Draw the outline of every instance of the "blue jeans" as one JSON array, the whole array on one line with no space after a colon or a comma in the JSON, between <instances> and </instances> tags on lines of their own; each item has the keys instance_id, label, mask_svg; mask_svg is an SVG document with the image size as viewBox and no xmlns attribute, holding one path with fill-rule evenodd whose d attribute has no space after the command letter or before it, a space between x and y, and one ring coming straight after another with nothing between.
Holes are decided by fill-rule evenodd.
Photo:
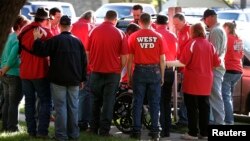
<instances>
[{"instance_id":1,"label":"blue jeans","mask_svg":"<svg viewBox=\"0 0 250 141\"><path fill-rule=\"evenodd\" d=\"M136 132L140 134L142 125L141 123L141 119L143 102L145 95L147 95L152 126L151 124L151 133L159 133L160 129L159 121L160 107L161 84L161 80L160 67L158 66L146 66L136 65L134 70L133 77L133 105L132 109L133 125L133 132L136 133Z\"/></svg>"},{"instance_id":2,"label":"blue jeans","mask_svg":"<svg viewBox=\"0 0 250 141\"><path fill-rule=\"evenodd\" d=\"M51 83L51 91L54 104L55 112L56 112L55 125L55 136L57 140L66 140L69 138L76 139L79 137L78 118L78 100L79 90L79 86L62 86Z\"/></svg>"},{"instance_id":3,"label":"blue jeans","mask_svg":"<svg viewBox=\"0 0 250 141\"><path fill-rule=\"evenodd\" d=\"M164 79L164 83L162 87L161 93L160 110L160 121L162 129L161 134L164 135L169 135L170 131L171 123L172 119L171 118L171 104L172 88L174 80L174 73L173 68L171 69L166 69L165 72Z\"/></svg>"},{"instance_id":4,"label":"blue jeans","mask_svg":"<svg viewBox=\"0 0 250 141\"><path fill-rule=\"evenodd\" d=\"M30 80L26 79L22 79L22 91L25 96L25 113L27 126L29 135L35 136L36 134L41 135L48 135L48 129L50 120L51 104L51 97L49 81L45 78L41 78L43 79L36 79ZM39 111L36 111L36 103L38 97L40 104L38 108ZM36 119L36 113L38 113L38 117Z\"/></svg>"},{"instance_id":5,"label":"blue jeans","mask_svg":"<svg viewBox=\"0 0 250 141\"><path fill-rule=\"evenodd\" d=\"M233 109L233 105L232 96L234 89L235 86L240 79L242 75L243 74L235 74L229 73L225 73L224 78L222 84L222 95L224 103L225 113L225 123L228 124L234 124Z\"/></svg>"},{"instance_id":6,"label":"blue jeans","mask_svg":"<svg viewBox=\"0 0 250 141\"><path fill-rule=\"evenodd\" d=\"M17 131L18 129L18 107L21 100L23 96L21 90L21 80L19 76L15 76L7 75L3 77L2 76L2 81L4 92L4 96L3 113L2 121L3 127L2 125L3 130L10 131Z\"/></svg>"},{"instance_id":7,"label":"blue jeans","mask_svg":"<svg viewBox=\"0 0 250 141\"><path fill-rule=\"evenodd\" d=\"M79 92L79 101L78 118L78 123L80 128L82 128L87 129L90 121L92 108L93 94L91 93L89 81L89 74L87 77L87 81L85 83L85 87L81 90Z\"/></svg>"},{"instance_id":8,"label":"blue jeans","mask_svg":"<svg viewBox=\"0 0 250 141\"><path fill-rule=\"evenodd\" d=\"M92 115L91 119L90 128L93 132L98 133L98 129L100 135L105 135L109 134L111 123L113 116L113 111L115 100L115 96L118 89L120 78L120 74L112 73L102 73L92 72L90 78L90 84L91 90L94 96L93 99L93 104Z\"/></svg>"},{"instance_id":9,"label":"blue jeans","mask_svg":"<svg viewBox=\"0 0 250 141\"><path fill-rule=\"evenodd\" d=\"M213 124L218 124L223 125L224 123L225 115L224 104L222 96L222 87L223 77L225 72L224 70L220 70L217 68L213 70L214 75L213 80L213 84L211 94L209 97L210 107L210 123Z\"/></svg>"}]
</instances>

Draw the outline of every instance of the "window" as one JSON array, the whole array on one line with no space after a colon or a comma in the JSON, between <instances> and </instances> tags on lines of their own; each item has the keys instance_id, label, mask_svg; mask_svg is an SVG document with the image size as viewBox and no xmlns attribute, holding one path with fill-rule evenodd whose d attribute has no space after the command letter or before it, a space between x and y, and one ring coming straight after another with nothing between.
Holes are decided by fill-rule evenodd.
<instances>
[{"instance_id":1,"label":"window","mask_svg":"<svg viewBox=\"0 0 250 141\"><path fill-rule=\"evenodd\" d=\"M62 13L65 15L67 15L72 18L72 14L69 6L62 6Z\"/></svg>"},{"instance_id":2,"label":"window","mask_svg":"<svg viewBox=\"0 0 250 141\"><path fill-rule=\"evenodd\" d=\"M218 19L233 20L231 21L235 20L234 21L238 20L239 14L240 13L218 13Z\"/></svg>"},{"instance_id":3,"label":"window","mask_svg":"<svg viewBox=\"0 0 250 141\"><path fill-rule=\"evenodd\" d=\"M118 16L118 18L127 17L131 16L131 11L132 7L126 6L104 6L106 7L102 7L98 9L95 13L96 18L104 18L105 16L107 11L109 10L113 10L117 12Z\"/></svg>"},{"instance_id":4,"label":"window","mask_svg":"<svg viewBox=\"0 0 250 141\"><path fill-rule=\"evenodd\" d=\"M240 21L245 22L246 21L246 17L245 14L241 13L243 14L239 14L238 19Z\"/></svg>"}]
</instances>

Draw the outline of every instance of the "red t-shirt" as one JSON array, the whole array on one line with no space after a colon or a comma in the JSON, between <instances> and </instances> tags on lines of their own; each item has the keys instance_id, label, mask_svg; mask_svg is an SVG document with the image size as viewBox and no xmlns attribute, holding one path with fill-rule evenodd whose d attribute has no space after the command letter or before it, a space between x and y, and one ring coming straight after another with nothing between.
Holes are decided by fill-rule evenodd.
<instances>
[{"instance_id":1,"label":"red t-shirt","mask_svg":"<svg viewBox=\"0 0 250 141\"><path fill-rule=\"evenodd\" d=\"M130 54L134 54L134 63L137 64L159 64L160 62L160 55L164 54L165 49L164 51L162 36L158 33L155 31L148 29L142 29L130 35L129 40L128 38L129 44Z\"/></svg>"},{"instance_id":2,"label":"red t-shirt","mask_svg":"<svg viewBox=\"0 0 250 141\"><path fill-rule=\"evenodd\" d=\"M231 34L229 34L228 33L227 38L228 36L227 49L225 57L225 64L226 70L233 70L237 71L242 72L242 65L243 49L243 44L242 40L235 36Z\"/></svg>"},{"instance_id":3,"label":"red t-shirt","mask_svg":"<svg viewBox=\"0 0 250 141\"><path fill-rule=\"evenodd\" d=\"M81 40L85 48L87 47L88 41L89 36L88 36L90 31L94 28L94 25L90 24L87 20L83 19L79 19L78 21L74 23L72 28L71 33L77 37Z\"/></svg>"},{"instance_id":4,"label":"red t-shirt","mask_svg":"<svg viewBox=\"0 0 250 141\"><path fill-rule=\"evenodd\" d=\"M20 77L23 79L38 79L46 77L48 72L48 59L45 57L38 57L33 55L29 53L24 50L22 50L20 57L21 58L20 71ZM22 43L26 48L31 50L33 45L34 40L33 33L33 29L30 30L24 34L21 41ZM41 27L39 23L35 22L32 22L32 23L26 26L22 31L24 31L32 26L36 26L40 28L43 33L43 35L41 39L43 41L48 39L52 37L53 36L49 29Z\"/></svg>"},{"instance_id":5,"label":"red t-shirt","mask_svg":"<svg viewBox=\"0 0 250 141\"><path fill-rule=\"evenodd\" d=\"M166 59L167 60L169 61L176 60L177 54L177 44L178 44L176 35L168 30L167 31L167 27L168 26L164 25L159 26L158 24L158 29L157 27L155 31L156 31L162 35L164 39L164 41L166 45L165 53Z\"/></svg>"},{"instance_id":6,"label":"red t-shirt","mask_svg":"<svg viewBox=\"0 0 250 141\"><path fill-rule=\"evenodd\" d=\"M186 65L184 71L183 90L186 94L187 93L194 95L203 95L207 96L210 95L213 81L213 68L220 65L220 60L212 44L204 38L199 37L201 38L196 38L190 41L189 42L185 47L185 51L182 55L180 59L180 62Z\"/></svg>"},{"instance_id":7,"label":"red t-shirt","mask_svg":"<svg viewBox=\"0 0 250 141\"><path fill-rule=\"evenodd\" d=\"M77 37L81 40L86 50L88 43L89 37L89 33L94 27L94 25L90 24L87 20L83 19L79 19L78 21L74 23L72 28L71 33ZM91 72L89 64L87 66L87 73L89 74Z\"/></svg>"},{"instance_id":8,"label":"red t-shirt","mask_svg":"<svg viewBox=\"0 0 250 141\"><path fill-rule=\"evenodd\" d=\"M89 42L87 47L87 51L89 51L89 62L91 70L91 71L95 72L108 73L121 73L121 60L120 56L128 54L128 48L126 35L122 31L117 28L116 28L114 24L110 22L103 22L103 23L92 30L89 35Z\"/></svg>"},{"instance_id":9,"label":"red t-shirt","mask_svg":"<svg viewBox=\"0 0 250 141\"><path fill-rule=\"evenodd\" d=\"M51 32L53 35L54 36L59 35L60 34L60 30L58 25L54 26L51 26Z\"/></svg>"}]
</instances>

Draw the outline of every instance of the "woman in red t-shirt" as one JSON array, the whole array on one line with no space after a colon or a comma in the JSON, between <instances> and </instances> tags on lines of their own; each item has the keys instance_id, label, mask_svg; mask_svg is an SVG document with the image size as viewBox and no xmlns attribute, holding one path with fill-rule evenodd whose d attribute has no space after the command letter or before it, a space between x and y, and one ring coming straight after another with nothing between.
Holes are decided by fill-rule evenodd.
<instances>
[{"instance_id":1,"label":"woman in red t-shirt","mask_svg":"<svg viewBox=\"0 0 250 141\"><path fill-rule=\"evenodd\" d=\"M242 75L242 67L243 47L243 43L241 39L238 36L235 31L236 27L236 24L232 22L226 22L223 26L227 34L227 38L228 40L227 45L227 49L224 61L225 61L226 74L225 72L224 77L222 84L222 95L224 103L225 113L225 124L234 124L233 109L232 94L234 90L234 88L236 84L240 79Z\"/></svg>"},{"instance_id":2,"label":"woman in red t-shirt","mask_svg":"<svg viewBox=\"0 0 250 141\"><path fill-rule=\"evenodd\" d=\"M200 22L191 26L191 39L184 48L184 51L179 60L175 61L167 61L167 67L176 66L185 66L184 75L183 85L184 101L187 109L188 123L188 127L189 131L180 138L185 139L191 140L198 139L198 134L200 138L207 138L208 133L209 113L210 108L209 105L209 96L211 92L212 85L213 79L213 67L219 66L220 61L214 47L210 42L206 40L205 29Z\"/></svg>"}]
</instances>

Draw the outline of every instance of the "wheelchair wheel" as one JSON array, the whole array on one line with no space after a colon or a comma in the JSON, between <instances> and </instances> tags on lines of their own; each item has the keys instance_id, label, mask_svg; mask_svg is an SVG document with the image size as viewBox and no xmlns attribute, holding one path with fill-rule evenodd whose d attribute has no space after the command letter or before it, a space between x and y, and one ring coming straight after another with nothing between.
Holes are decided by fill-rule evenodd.
<instances>
[{"instance_id":1,"label":"wheelchair wheel","mask_svg":"<svg viewBox=\"0 0 250 141\"><path fill-rule=\"evenodd\" d=\"M115 126L121 131L126 134L129 133L130 133L132 124L132 116L131 112L132 108L132 93L126 92L124 92L120 94L119 95L116 99L114 106L114 110L113 119Z\"/></svg>"}]
</instances>

